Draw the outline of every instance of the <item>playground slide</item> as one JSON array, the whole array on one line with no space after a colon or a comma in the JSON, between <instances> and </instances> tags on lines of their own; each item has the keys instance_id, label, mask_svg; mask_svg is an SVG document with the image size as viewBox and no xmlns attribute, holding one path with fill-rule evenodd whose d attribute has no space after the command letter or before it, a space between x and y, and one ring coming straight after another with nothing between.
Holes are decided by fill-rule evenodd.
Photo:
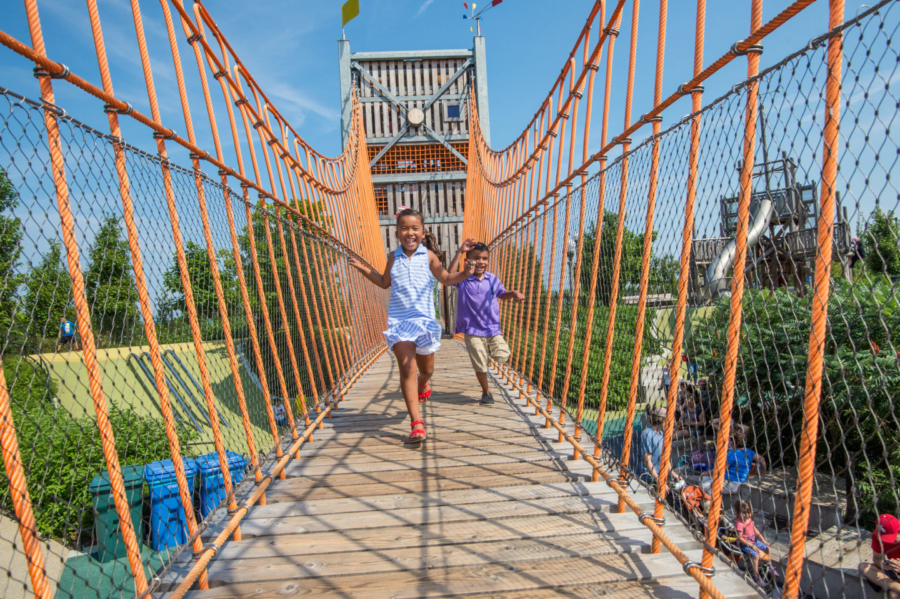
<instances>
[{"instance_id":1,"label":"playground slide","mask_svg":"<svg viewBox=\"0 0 900 599\"><path fill-rule=\"evenodd\" d=\"M210 426L212 425L203 405L199 402L178 373L172 363L167 360L166 355L171 356L181 368L183 372L191 381L199 392L200 397L206 397L202 387L196 380L175 352L170 349L166 349L161 355L162 360L179 382L185 391L207 420ZM217 408L217 412L220 422L227 428L231 428L228 422Z\"/></svg>"},{"instance_id":2,"label":"playground slide","mask_svg":"<svg viewBox=\"0 0 900 599\"><path fill-rule=\"evenodd\" d=\"M707 291L711 299L730 294L729 284L727 276L733 265L736 254L736 243L733 238L710 264L706 272ZM767 230L774 212L774 201L767 195L759 195L756 211L752 216L747 238L747 250L755 247L763 233Z\"/></svg>"},{"instance_id":3,"label":"playground slide","mask_svg":"<svg viewBox=\"0 0 900 599\"><path fill-rule=\"evenodd\" d=\"M203 430L176 389L172 385L167 378L166 383L171 395L174 396L197 430L202 434ZM127 358L133 358L147 378L151 385L155 385L155 378L144 363L142 359L143 355L147 355L149 361L149 354L144 352L140 355L131 352ZM179 418L177 412L173 411L179 423L184 427Z\"/></svg>"}]
</instances>

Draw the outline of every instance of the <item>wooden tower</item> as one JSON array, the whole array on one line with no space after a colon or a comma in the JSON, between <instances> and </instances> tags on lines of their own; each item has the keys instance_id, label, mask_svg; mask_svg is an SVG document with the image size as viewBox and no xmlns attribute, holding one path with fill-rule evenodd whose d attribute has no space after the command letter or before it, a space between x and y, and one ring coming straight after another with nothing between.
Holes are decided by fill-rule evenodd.
<instances>
[{"instance_id":1,"label":"wooden tower","mask_svg":"<svg viewBox=\"0 0 900 599\"><path fill-rule=\"evenodd\" d=\"M476 35L472 50L448 50L351 53L349 40L339 40L342 114L342 143L346 144L350 123L352 94L354 89L363 107L364 121L376 200L386 252L396 249L395 215L403 205L418 210L426 217L427 225L451 260L461 241L464 207L469 130L468 100L470 94L475 94L485 139L489 139L489 120L484 38Z\"/></svg>"}]
</instances>

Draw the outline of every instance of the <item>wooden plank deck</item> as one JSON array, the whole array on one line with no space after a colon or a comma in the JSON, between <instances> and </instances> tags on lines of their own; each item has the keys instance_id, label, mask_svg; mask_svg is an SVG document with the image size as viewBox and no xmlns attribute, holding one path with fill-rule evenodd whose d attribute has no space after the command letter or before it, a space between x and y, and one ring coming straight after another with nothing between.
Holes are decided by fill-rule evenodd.
<instances>
[{"instance_id":1,"label":"wooden plank deck","mask_svg":"<svg viewBox=\"0 0 900 599\"><path fill-rule=\"evenodd\" d=\"M270 485L267 505L254 507L242 523L243 541L226 543L209 567L210 590L189 593L194 598L313 596L318 597L439 597L464 596L481 598L606 597L686 598L699 596L698 586L669 554L649 554L650 534L633 513L615 514L616 495L603 483L591 483L588 464L569 461L570 448L556 444L556 437L496 380L495 406L480 406L480 391L462 345L447 340L436 359L433 397L423 408L429 439L419 446L404 445L410 430L393 357L387 354L360 380L326 426L287 468L287 477ZM714 581L728 598L756 597L756 592L721 564ZM666 528L673 540L695 560L700 560L700 547L679 523ZM191 565L188 551L163 582L170 589ZM644 492L634 496L649 508L653 503ZM205 536L211 539L222 526L214 523Z\"/></svg>"}]
</instances>

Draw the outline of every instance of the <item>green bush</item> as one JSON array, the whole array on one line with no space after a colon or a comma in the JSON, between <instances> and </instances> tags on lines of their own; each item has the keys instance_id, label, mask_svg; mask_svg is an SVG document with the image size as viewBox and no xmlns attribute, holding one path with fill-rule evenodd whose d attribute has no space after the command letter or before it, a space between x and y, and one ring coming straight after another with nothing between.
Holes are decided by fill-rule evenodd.
<instances>
[{"instance_id":1,"label":"green bush","mask_svg":"<svg viewBox=\"0 0 900 599\"><path fill-rule=\"evenodd\" d=\"M79 547L89 541L93 524L93 515L88 487L92 478L105 468L100 433L92 417L74 417L53 405L57 385L43 369L24 359L6 357L3 366L11 398L13 415L39 534L59 539L71 546ZM140 465L171 457L163 424L156 419L120 409L110 401L110 419L121 465ZM178 432L183 455L191 456L189 443L195 440L195 432L191 429ZM0 476L0 496L4 501L3 509L11 512L12 508L7 479Z\"/></svg>"},{"instance_id":2,"label":"green bush","mask_svg":"<svg viewBox=\"0 0 900 599\"><path fill-rule=\"evenodd\" d=\"M900 357L891 341L892 332L900 330L900 307L888 278L853 283L834 281L829 307L817 453L817 468L820 473L848 480L845 519L871 528L878 513L896 513L898 509L897 483L900 479L900 450L896 437L897 423L893 398L900 397ZM775 467L790 468L796 464L802 420L811 318L811 296L801 297L786 289L770 290L745 290L735 397L738 401L737 419L751 428L752 444ZM695 356L704 370L712 370L713 389L721 389L730 301L721 299L703 326L694 328Z\"/></svg>"}]
</instances>

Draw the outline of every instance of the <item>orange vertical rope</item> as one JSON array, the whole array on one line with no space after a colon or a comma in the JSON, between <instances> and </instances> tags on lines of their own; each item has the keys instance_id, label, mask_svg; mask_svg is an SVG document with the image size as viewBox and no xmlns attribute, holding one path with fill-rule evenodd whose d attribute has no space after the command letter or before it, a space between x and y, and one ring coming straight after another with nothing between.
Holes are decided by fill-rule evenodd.
<instances>
[{"instance_id":1,"label":"orange vertical rope","mask_svg":"<svg viewBox=\"0 0 900 599\"><path fill-rule=\"evenodd\" d=\"M192 498L193 487L187 484L174 415L170 404L169 391L154 322L152 306L147 288L138 231L135 221L124 149L122 143L113 143L119 190L123 208L123 214L139 303L153 369L155 386L157 391L180 498L185 510L186 525L189 538L195 535L197 527ZM87 0L87 4L103 88L110 96L114 93L96 0ZM106 109L111 135L116 140L123 139L116 110ZM201 589L208 589L208 577L205 569L199 576L198 583ZM203 549L202 541L197 535L191 544L195 552Z\"/></svg>"},{"instance_id":2,"label":"orange vertical rope","mask_svg":"<svg viewBox=\"0 0 900 599\"><path fill-rule=\"evenodd\" d=\"M604 367L603 384L601 388L601 404L605 406L605 396L608 392L609 380L609 369L613 345L623 247L623 240L626 215L626 203L627 193L630 139L626 139L622 144L623 159L621 169L621 177L616 236L616 246L611 285L610 301ZM639 18L639 0L634 0L633 7L630 42L629 69L626 89L625 120L626 127L631 120L631 116L636 60L637 39ZM631 442L635 406L628 402L621 459L620 482L627 474L628 460ZM625 502L620 498L617 509L620 514L625 512Z\"/></svg>"},{"instance_id":3,"label":"orange vertical rope","mask_svg":"<svg viewBox=\"0 0 900 599\"><path fill-rule=\"evenodd\" d=\"M590 289L590 296L587 320L588 331L593 331L593 324L599 266L600 251L605 211L606 155L600 158L600 173L597 223ZM612 79L612 72L615 42L621 25L622 14L620 10L611 19L615 23L607 29L609 36L609 47L607 52L606 71L601 132L601 146L605 145L607 138ZM608 394L608 387L601 384L601 392L599 401L595 435L597 440L593 454L595 458L600 456L602 445ZM602 381L609 377L609 360L611 360L611 344L608 336L605 348ZM582 364L582 372L586 372L593 334L587 336L585 351ZM579 390L579 402L583 402L586 389L587 378L583 376ZM592 481L597 482L600 476L595 471L592 475Z\"/></svg>"},{"instance_id":4,"label":"orange vertical rope","mask_svg":"<svg viewBox=\"0 0 900 599\"><path fill-rule=\"evenodd\" d=\"M102 376L96 354L96 349L80 260L78 241L75 232L65 168L65 161L61 144L56 112L54 108L55 98L50 77L41 73L39 80L42 100L49 104L44 110L48 144L62 235L66 251L67 264L72 283L72 293L77 315L77 324L82 342L84 363L88 373L90 391L94 405L98 428L101 434L103 455L107 465L116 512L119 518L122 536L125 543L128 561L134 580L136 593L143 593L148 587L139 546L126 497L114 434L110 423L106 398L102 385ZM47 56L44 43L36 0L25 0L28 25L34 51L40 56Z\"/></svg>"},{"instance_id":5,"label":"orange vertical rope","mask_svg":"<svg viewBox=\"0 0 900 599\"><path fill-rule=\"evenodd\" d=\"M575 268L574 273L570 273L572 284L571 310L569 330L570 334L567 350L565 373L561 395L560 424L564 425L571 375L571 370L574 353L575 341L578 337L577 326L578 304L581 276L581 267L584 242L584 227L587 201L586 190L582 187L577 193L581 198L579 213L578 228L581 232L578 238L575 260ZM569 144L569 154L568 175L573 171L574 163L578 110L581 96L583 89L579 89L575 97L573 108L571 132ZM580 424L576 417L574 438L580 442ZM570 61L570 68L574 76L575 68L574 57ZM571 195L571 188L567 188L567 193ZM572 459L578 459L575 453ZM590 40L586 36L585 43ZM588 104L588 114L591 108Z\"/></svg>"},{"instance_id":6,"label":"orange vertical rope","mask_svg":"<svg viewBox=\"0 0 900 599\"><path fill-rule=\"evenodd\" d=\"M157 148L162 160L162 168L167 204L181 283L187 312L204 395L208 405L212 402L213 393L196 309L180 227L173 186L169 169L164 139L157 137ZM262 479L252 428L236 357L231 346L229 353L229 359L242 416L242 420L255 477L258 482ZM160 118L157 99L144 34L139 4L136 0L132 0L132 11L138 36L145 79L154 122L159 122ZM182 109L190 134L193 134L191 119L173 22L166 1L161 2L166 24L167 33L172 51ZM265 504L264 495L260 503ZM237 539L240 531L236 529Z\"/></svg>"},{"instance_id":7,"label":"orange vertical rope","mask_svg":"<svg viewBox=\"0 0 900 599\"><path fill-rule=\"evenodd\" d=\"M826 105L823 137L823 157L821 203L818 225L815 282L812 298L811 327L809 343L802 430L799 438L798 479L791 530L791 549L785 571L784 597L798 596L805 550L815 466L815 460L822 389L824 351L827 335L828 308L833 239L833 225L840 141L839 134L843 51L841 34L829 38L827 53ZM844 0L830 0L829 28L834 29L844 22Z\"/></svg>"},{"instance_id":8,"label":"orange vertical rope","mask_svg":"<svg viewBox=\"0 0 900 599\"><path fill-rule=\"evenodd\" d=\"M22 542L22 551L25 555L34 595L40 599L52 599L53 595L47 575L44 558L37 532L35 519L20 451L11 406L11 402L3 369L0 367L0 450L2 454L5 473L9 486L9 493Z\"/></svg>"},{"instance_id":9,"label":"orange vertical rope","mask_svg":"<svg viewBox=\"0 0 900 599\"><path fill-rule=\"evenodd\" d=\"M687 196L685 206L685 217L678 283L678 296L675 311L675 323L673 336L671 365L668 370L671 381L667 396L667 414L665 426L663 447L660 459L661 469L659 478L667 477L671 454L671 438L675 423L675 413L679 383L687 304L690 273L690 259L692 248L700 146L700 117L698 113L702 105L702 88L691 89L692 101L692 112L696 114L691 123ZM706 0L697 0L697 10L695 36L694 75L702 70L705 29ZM654 509L654 518L662 517L667 489L667 485L658 485L658 496ZM660 551L655 540L651 547L652 552Z\"/></svg>"},{"instance_id":10,"label":"orange vertical rope","mask_svg":"<svg viewBox=\"0 0 900 599\"><path fill-rule=\"evenodd\" d=\"M740 337L747 243L755 150L758 103L758 82L755 78L759 70L759 51L748 53L748 77L746 118L743 145L743 161L740 173L740 188L735 239L735 255L730 302L730 319L727 331L727 343L723 376L724 380L722 395L720 401L720 428L716 443L716 457L710 493L712 499L709 510L706 544L703 551L702 566L708 568L712 566L714 555L710 548L716 546L718 526L722 507L722 493L731 428L731 422ZM762 0L753 0L751 11L751 31L759 28L762 21Z\"/></svg>"},{"instance_id":11,"label":"orange vertical rope","mask_svg":"<svg viewBox=\"0 0 900 599\"><path fill-rule=\"evenodd\" d=\"M235 352L227 305L218 267L218 261L214 244L200 165L200 157L193 153L192 159L200 218L220 317L222 321L225 340L229 355ZM195 38L191 38L189 25L190 19L184 12L180 0L173 0L173 4L179 9L182 27L186 36L195 40L191 43L195 57L217 158L221 161L222 151L202 55ZM233 483L228 460L217 418L213 420L211 415L214 443L219 460L229 510L237 510L237 504L233 494ZM233 229L233 219L227 185L227 176L222 172L223 198L230 225ZM185 97L183 103L189 140L194 142L195 136L187 102ZM205 394L210 412L215 412L215 397L211 389ZM272 412L270 396L266 396L266 403L273 426L275 417ZM236 380L239 376L235 357L233 375ZM240 530L235 530L235 540L241 540ZM276 453L281 450L276 434ZM176 71L181 71L180 58L176 65ZM226 105L231 110L231 103L226 100ZM179 83L183 85L183 79L179 78Z\"/></svg>"}]
</instances>

